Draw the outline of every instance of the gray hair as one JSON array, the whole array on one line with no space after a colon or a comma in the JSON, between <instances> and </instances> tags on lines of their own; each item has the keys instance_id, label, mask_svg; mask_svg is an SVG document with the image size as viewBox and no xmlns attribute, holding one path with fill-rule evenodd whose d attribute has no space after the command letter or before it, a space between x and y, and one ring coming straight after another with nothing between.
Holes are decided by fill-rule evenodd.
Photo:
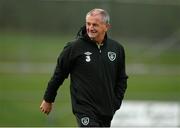
<instances>
[{"instance_id":1,"label":"gray hair","mask_svg":"<svg viewBox=\"0 0 180 128\"><path fill-rule=\"evenodd\" d=\"M100 14L102 17L103 22L107 23L108 25L110 22L110 17L107 11L106 11L102 9L96 8L91 10L86 14L86 18L88 15Z\"/></svg>"}]
</instances>

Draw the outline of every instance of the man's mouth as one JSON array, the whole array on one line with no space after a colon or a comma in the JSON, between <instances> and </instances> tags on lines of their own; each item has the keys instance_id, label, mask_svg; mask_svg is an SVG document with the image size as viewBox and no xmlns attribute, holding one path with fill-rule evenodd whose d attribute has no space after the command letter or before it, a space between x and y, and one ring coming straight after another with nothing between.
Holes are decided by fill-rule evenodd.
<instances>
[{"instance_id":1,"label":"man's mouth","mask_svg":"<svg viewBox=\"0 0 180 128\"><path fill-rule=\"evenodd\" d=\"M95 33L97 31L93 30L95 31L91 31L89 32Z\"/></svg>"},{"instance_id":2,"label":"man's mouth","mask_svg":"<svg viewBox=\"0 0 180 128\"><path fill-rule=\"evenodd\" d=\"M93 34L97 33L97 31L90 31L91 34Z\"/></svg>"}]
</instances>

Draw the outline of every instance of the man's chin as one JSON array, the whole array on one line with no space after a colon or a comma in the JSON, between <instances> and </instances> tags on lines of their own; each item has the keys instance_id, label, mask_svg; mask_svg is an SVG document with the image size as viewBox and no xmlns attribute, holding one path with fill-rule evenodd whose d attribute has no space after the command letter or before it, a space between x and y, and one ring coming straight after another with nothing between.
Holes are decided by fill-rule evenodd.
<instances>
[{"instance_id":1,"label":"man's chin","mask_svg":"<svg viewBox=\"0 0 180 128\"><path fill-rule=\"evenodd\" d=\"M95 37L90 37L89 35L90 39L94 40L92 39L95 39Z\"/></svg>"},{"instance_id":2,"label":"man's chin","mask_svg":"<svg viewBox=\"0 0 180 128\"><path fill-rule=\"evenodd\" d=\"M90 39L94 40L96 37L97 36L91 35L87 35L91 38Z\"/></svg>"}]
</instances>

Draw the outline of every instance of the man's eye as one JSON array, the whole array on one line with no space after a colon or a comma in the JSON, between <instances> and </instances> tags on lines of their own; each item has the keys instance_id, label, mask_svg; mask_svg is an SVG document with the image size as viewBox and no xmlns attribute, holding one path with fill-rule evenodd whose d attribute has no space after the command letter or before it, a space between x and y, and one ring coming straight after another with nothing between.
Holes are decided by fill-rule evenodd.
<instances>
[{"instance_id":1,"label":"man's eye","mask_svg":"<svg viewBox=\"0 0 180 128\"><path fill-rule=\"evenodd\" d=\"M90 23L86 23L87 26L90 26Z\"/></svg>"}]
</instances>

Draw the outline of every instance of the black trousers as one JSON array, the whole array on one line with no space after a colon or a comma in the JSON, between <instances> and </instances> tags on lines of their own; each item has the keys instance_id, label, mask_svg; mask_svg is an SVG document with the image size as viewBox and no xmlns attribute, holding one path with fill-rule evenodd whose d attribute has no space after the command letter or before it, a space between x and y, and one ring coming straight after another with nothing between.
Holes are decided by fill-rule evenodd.
<instances>
[{"instance_id":1,"label":"black trousers","mask_svg":"<svg viewBox=\"0 0 180 128\"><path fill-rule=\"evenodd\" d=\"M107 117L103 116L92 116L85 114L80 113L76 113L75 115L77 120L77 123L79 127L109 127L111 126L111 122L112 118Z\"/></svg>"}]
</instances>

